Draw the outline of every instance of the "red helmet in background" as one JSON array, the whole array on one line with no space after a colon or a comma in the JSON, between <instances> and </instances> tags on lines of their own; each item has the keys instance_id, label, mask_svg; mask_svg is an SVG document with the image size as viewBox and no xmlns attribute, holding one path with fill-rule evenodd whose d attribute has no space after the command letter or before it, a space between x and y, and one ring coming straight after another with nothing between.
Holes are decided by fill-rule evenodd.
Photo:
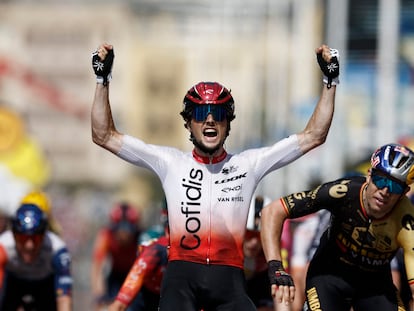
<instances>
[{"instance_id":1,"label":"red helmet in background","mask_svg":"<svg viewBox=\"0 0 414 311\"><path fill-rule=\"evenodd\" d=\"M138 224L140 219L140 215L137 209L130 204L125 202L122 202L115 205L111 211L109 216L112 229L115 229L121 226L125 227L129 227L133 228L134 227L138 228Z\"/></svg>"},{"instance_id":2,"label":"red helmet in background","mask_svg":"<svg viewBox=\"0 0 414 311\"><path fill-rule=\"evenodd\" d=\"M231 121L235 118L234 111L234 100L231 94L231 91L219 83L215 82L199 82L187 91L183 101L183 111L179 114L181 114L185 121L191 120L192 112L194 105L224 105L227 111L227 120Z\"/></svg>"}]
</instances>

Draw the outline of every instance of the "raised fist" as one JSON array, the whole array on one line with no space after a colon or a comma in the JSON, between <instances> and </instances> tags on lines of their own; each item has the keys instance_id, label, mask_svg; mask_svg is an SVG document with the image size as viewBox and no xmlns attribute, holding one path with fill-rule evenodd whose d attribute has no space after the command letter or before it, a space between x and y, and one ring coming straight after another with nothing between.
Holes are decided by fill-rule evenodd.
<instances>
[{"instance_id":1,"label":"raised fist","mask_svg":"<svg viewBox=\"0 0 414 311\"><path fill-rule=\"evenodd\" d=\"M333 85L338 85L339 83L339 53L337 49L333 49L331 48L329 49L330 53L330 59L328 62L323 56L323 51L320 51L317 55L317 60L320 67L324 75L323 80L324 83L326 83L328 88L329 88Z\"/></svg>"},{"instance_id":2,"label":"raised fist","mask_svg":"<svg viewBox=\"0 0 414 311\"><path fill-rule=\"evenodd\" d=\"M111 73L113 64L114 54L113 49L107 49L101 46L99 49L92 53L92 66L96 76L98 83L102 83L103 85L107 85L108 81L110 81L112 77Z\"/></svg>"}]
</instances>

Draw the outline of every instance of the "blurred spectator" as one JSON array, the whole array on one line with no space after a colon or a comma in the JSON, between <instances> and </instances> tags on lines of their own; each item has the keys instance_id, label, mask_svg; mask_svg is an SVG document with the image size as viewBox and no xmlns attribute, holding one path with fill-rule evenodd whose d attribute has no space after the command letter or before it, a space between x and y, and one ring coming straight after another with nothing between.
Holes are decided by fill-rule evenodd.
<instances>
[{"instance_id":1,"label":"blurred spectator","mask_svg":"<svg viewBox=\"0 0 414 311\"><path fill-rule=\"evenodd\" d=\"M116 204L112 209L109 216L109 224L100 229L95 240L94 245L92 258L91 281L91 286L96 310L108 305L114 300L136 258L138 237L140 233L139 222L140 217L137 209L130 204L125 202L121 202Z\"/></svg>"},{"instance_id":2,"label":"blurred spectator","mask_svg":"<svg viewBox=\"0 0 414 311\"><path fill-rule=\"evenodd\" d=\"M64 242L60 237L47 229L48 223L45 213L35 204L22 204L12 219L12 228L0 235L0 310L6 311L27 310L67 311L72 310L72 291L71 258Z\"/></svg>"}]
</instances>

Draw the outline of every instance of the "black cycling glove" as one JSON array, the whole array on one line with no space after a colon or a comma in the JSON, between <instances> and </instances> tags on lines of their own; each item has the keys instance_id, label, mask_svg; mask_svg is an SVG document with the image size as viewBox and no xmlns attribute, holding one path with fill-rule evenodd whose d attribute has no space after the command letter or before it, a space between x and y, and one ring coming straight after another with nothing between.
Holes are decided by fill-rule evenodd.
<instances>
[{"instance_id":1,"label":"black cycling glove","mask_svg":"<svg viewBox=\"0 0 414 311\"><path fill-rule=\"evenodd\" d=\"M268 263L268 275L270 282L272 285L274 284L278 286L294 286L294 282L291 276L284 270L282 262L278 260L270 260Z\"/></svg>"},{"instance_id":2,"label":"black cycling glove","mask_svg":"<svg viewBox=\"0 0 414 311\"><path fill-rule=\"evenodd\" d=\"M331 57L332 55L330 62L326 62L322 56L322 53L318 53L317 56L317 60L320 67L324 75L323 80L323 82L328 85L326 86L329 88L333 85L338 85L339 83L339 54L338 50L334 49L330 49Z\"/></svg>"},{"instance_id":3,"label":"black cycling glove","mask_svg":"<svg viewBox=\"0 0 414 311\"><path fill-rule=\"evenodd\" d=\"M111 74L114 56L114 54L113 49L109 49L107 54L104 60L102 61L98 54L98 51L93 52L92 55L92 66L94 71L96 75L97 81L98 83L102 83L103 85L107 85L108 81L110 81L112 77Z\"/></svg>"}]
</instances>

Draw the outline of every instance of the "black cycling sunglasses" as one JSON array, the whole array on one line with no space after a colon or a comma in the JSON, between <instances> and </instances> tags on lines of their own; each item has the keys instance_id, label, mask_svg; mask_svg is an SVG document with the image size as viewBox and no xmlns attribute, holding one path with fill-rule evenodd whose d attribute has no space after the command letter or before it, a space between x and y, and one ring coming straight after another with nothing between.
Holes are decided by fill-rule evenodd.
<instances>
[{"instance_id":1,"label":"black cycling sunglasses","mask_svg":"<svg viewBox=\"0 0 414 311\"><path fill-rule=\"evenodd\" d=\"M206 104L202 105L194 105L192 112L192 116L195 121L200 122L206 120L207 116L211 114L215 121L220 122L225 120L227 116L227 110L224 105L209 104Z\"/></svg>"}]
</instances>

